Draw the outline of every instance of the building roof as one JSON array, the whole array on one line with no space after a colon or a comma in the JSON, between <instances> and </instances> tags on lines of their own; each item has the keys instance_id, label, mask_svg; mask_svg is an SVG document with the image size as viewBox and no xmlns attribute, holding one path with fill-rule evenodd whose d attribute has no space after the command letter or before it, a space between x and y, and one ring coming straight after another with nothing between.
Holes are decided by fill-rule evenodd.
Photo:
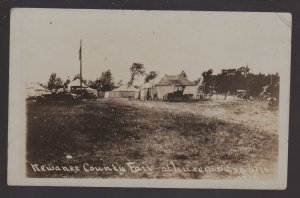
<instances>
[{"instance_id":1,"label":"building roof","mask_svg":"<svg viewBox=\"0 0 300 198\"><path fill-rule=\"evenodd\" d=\"M80 79L77 79L73 81L68 84L69 87L80 87ZM82 82L82 87L89 87L87 85Z\"/></svg>"},{"instance_id":2,"label":"building roof","mask_svg":"<svg viewBox=\"0 0 300 198\"><path fill-rule=\"evenodd\" d=\"M192 86L196 84L190 81L185 77L181 74L178 75L166 75L155 85L160 86L164 86L179 85Z\"/></svg>"}]
</instances>

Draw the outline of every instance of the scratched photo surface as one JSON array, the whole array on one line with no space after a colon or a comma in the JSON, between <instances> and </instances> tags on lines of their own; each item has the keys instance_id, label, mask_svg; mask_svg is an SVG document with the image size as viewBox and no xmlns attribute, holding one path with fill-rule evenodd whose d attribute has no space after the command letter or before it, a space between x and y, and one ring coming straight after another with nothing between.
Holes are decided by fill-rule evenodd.
<instances>
[{"instance_id":1,"label":"scratched photo surface","mask_svg":"<svg viewBox=\"0 0 300 198\"><path fill-rule=\"evenodd\" d=\"M75 10L53 9L13 9L11 15L12 20L11 33L10 80L9 178L15 184L18 171L26 181L32 179L66 178L73 179L133 179L173 181L205 181L209 180L228 181L252 181L275 182L274 188L284 188L286 179L290 59L291 31L291 15L287 13L210 12L188 11L143 11L121 10Z\"/></svg>"}]
</instances>

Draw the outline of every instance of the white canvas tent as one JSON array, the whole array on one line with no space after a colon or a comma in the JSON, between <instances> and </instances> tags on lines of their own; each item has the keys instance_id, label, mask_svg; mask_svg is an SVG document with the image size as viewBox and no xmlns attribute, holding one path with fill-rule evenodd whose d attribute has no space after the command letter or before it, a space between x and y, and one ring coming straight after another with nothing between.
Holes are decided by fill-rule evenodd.
<instances>
[{"instance_id":1,"label":"white canvas tent","mask_svg":"<svg viewBox=\"0 0 300 198\"><path fill-rule=\"evenodd\" d=\"M108 92L105 92L105 98L138 98L139 92L139 90L133 86L129 86L126 84L124 85L123 85L118 88Z\"/></svg>"},{"instance_id":2,"label":"white canvas tent","mask_svg":"<svg viewBox=\"0 0 300 198\"><path fill-rule=\"evenodd\" d=\"M68 85L68 91L74 92L75 90L79 90L81 88L80 83L80 79L75 79L77 80L71 81ZM95 89L90 88L89 86L84 83L82 83L82 88L90 93L94 94L93 95L98 97L98 91Z\"/></svg>"},{"instance_id":3,"label":"white canvas tent","mask_svg":"<svg viewBox=\"0 0 300 198\"><path fill-rule=\"evenodd\" d=\"M71 91L73 87L74 88L80 88L80 79L75 79L77 80L71 81L68 85L68 90ZM88 88L88 86L84 83L82 83L82 88Z\"/></svg>"},{"instance_id":4,"label":"white canvas tent","mask_svg":"<svg viewBox=\"0 0 300 198\"><path fill-rule=\"evenodd\" d=\"M37 83L31 82L27 83L26 84L26 98L32 98L48 93L52 92L51 91L45 88Z\"/></svg>"},{"instance_id":5,"label":"white canvas tent","mask_svg":"<svg viewBox=\"0 0 300 198\"><path fill-rule=\"evenodd\" d=\"M156 83L155 80L153 80L149 82L144 84L141 86L140 91L139 99L144 100L153 99L151 100L156 99L157 94L155 86Z\"/></svg>"}]
</instances>

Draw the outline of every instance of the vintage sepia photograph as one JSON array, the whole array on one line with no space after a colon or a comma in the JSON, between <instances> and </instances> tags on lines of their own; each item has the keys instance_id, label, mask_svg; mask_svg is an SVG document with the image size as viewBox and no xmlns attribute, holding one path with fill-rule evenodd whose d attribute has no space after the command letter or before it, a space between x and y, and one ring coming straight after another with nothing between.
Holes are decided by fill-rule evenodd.
<instances>
[{"instance_id":1,"label":"vintage sepia photograph","mask_svg":"<svg viewBox=\"0 0 300 198\"><path fill-rule=\"evenodd\" d=\"M185 188L286 189L289 107L291 43L292 17L290 13L179 11L107 10L14 8L11 12L10 53L8 185L68 186L152 187Z\"/></svg>"}]
</instances>

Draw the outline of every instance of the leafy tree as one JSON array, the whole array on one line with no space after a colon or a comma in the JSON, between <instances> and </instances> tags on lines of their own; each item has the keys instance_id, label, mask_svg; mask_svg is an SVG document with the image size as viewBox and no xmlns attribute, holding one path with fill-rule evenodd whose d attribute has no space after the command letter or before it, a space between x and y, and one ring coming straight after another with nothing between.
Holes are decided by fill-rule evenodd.
<instances>
[{"instance_id":1,"label":"leafy tree","mask_svg":"<svg viewBox=\"0 0 300 198\"><path fill-rule=\"evenodd\" d=\"M241 67L237 69L223 69L220 73L215 76L215 87L217 92L223 94L229 92L227 91L234 92L240 89L247 90L249 96L253 96L255 97L259 95L263 90L263 87L270 84L279 82L279 75L277 74L270 74L266 75L261 73L257 74L250 73L250 69L247 65L247 67Z\"/></svg>"},{"instance_id":2,"label":"leafy tree","mask_svg":"<svg viewBox=\"0 0 300 198\"><path fill-rule=\"evenodd\" d=\"M73 81L79 79L80 81L80 74L76 74L75 76L74 74ZM82 83L87 84L87 80L86 80L82 78Z\"/></svg>"},{"instance_id":3,"label":"leafy tree","mask_svg":"<svg viewBox=\"0 0 300 198\"><path fill-rule=\"evenodd\" d=\"M144 65L140 63L133 63L131 67L130 68L130 79L128 83L128 86L131 86L136 79L137 77L144 76L146 73Z\"/></svg>"},{"instance_id":4,"label":"leafy tree","mask_svg":"<svg viewBox=\"0 0 300 198\"><path fill-rule=\"evenodd\" d=\"M238 83L242 77L240 72L236 72L238 71L235 69L223 69L220 74L217 74L216 79L215 86L216 84L216 91L219 93L223 94L228 92L229 91L235 91L241 88L237 87L241 84L239 83Z\"/></svg>"},{"instance_id":5,"label":"leafy tree","mask_svg":"<svg viewBox=\"0 0 300 198\"><path fill-rule=\"evenodd\" d=\"M237 71L241 73L241 75L242 73L245 78L246 78L249 73L250 69L247 65L246 67L240 67Z\"/></svg>"},{"instance_id":6,"label":"leafy tree","mask_svg":"<svg viewBox=\"0 0 300 198\"><path fill-rule=\"evenodd\" d=\"M213 84L213 78L212 73L213 75L213 71L214 70L210 69L207 71L202 73L204 88L204 93L206 93L206 94L210 92Z\"/></svg>"},{"instance_id":7,"label":"leafy tree","mask_svg":"<svg viewBox=\"0 0 300 198\"><path fill-rule=\"evenodd\" d=\"M193 81L194 83L194 84L198 85L201 81L203 78L204 77L199 77L198 79Z\"/></svg>"},{"instance_id":8,"label":"leafy tree","mask_svg":"<svg viewBox=\"0 0 300 198\"><path fill-rule=\"evenodd\" d=\"M103 71L100 79L101 85L101 91L103 92L107 91L111 91L115 86L115 84L114 84L112 75L111 70L108 70L104 72Z\"/></svg>"},{"instance_id":9,"label":"leafy tree","mask_svg":"<svg viewBox=\"0 0 300 198\"><path fill-rule=\"evenodd\" d=\"M98 91L98 87L96 81L89 80L87 83L88 86L93 89L97 89Z\"/></svg>"},{"instance_id":10,"label":"leafy tree","mask_svg":"<svg viewBox=\"0 0 300 198\"><path fill-rule=\"evenodd\" d=\"M117 82L116 85L118 87L120 87L124 85L123 81L121 80Z\"/></svg>"},{"instance_id":11,"label":"leafy tree","mask_svg":"<svg viewBox=\"0 0 300 198\"><path fill-rule=\"evenodd\" d=\"M107 71L102 72L101 76L99 77L94 81L89 81L88 83L90 87L98 90L103 92L110 91L115 88L115 82L114 84L112 75L111 70L107 70Z\"/></svg>"},{"instance_id":12,"label":"leafy tree","mask_svg":"<svg viewBox=\"0 0 300 198\"><path fill-rule=\"evenodd\" d=\"M146 76L144 82L145 83L147 83L154 79L158 76L158 73L155 71L150 71Z\"/></svg>"},{"instance_id":13,"label":"leafy tree","mask_svg":"<svg viewBox=\"0 0 300 198\"><path fill-rule=\"evenodd\" d=\"M68 79L63 83L64 87L67 87L68 85L71 81Z\"/></svg>"},{"instance_id":14,"label":"leafy tree","mask_svg":"<svg viewBox=\"0 0 300 198\"><path fill-rule=\"evenodd\" d=\"M80 79L80 74L76 74L75 76L74 74L73 81L79 79Z\"/></svg>"},{"instance_id":15,"label":"leafy tree","mask_svg":"<svg viewBox=\"0 0 300 198\"><path fill-rule=\"evenodd\" d=\"M62 82L61 78L57 77L57 74L56 73L52 73L50 76L48 83L48 88L51 90L60 86L62 86Z\"/></svg>"}]
</instances>

